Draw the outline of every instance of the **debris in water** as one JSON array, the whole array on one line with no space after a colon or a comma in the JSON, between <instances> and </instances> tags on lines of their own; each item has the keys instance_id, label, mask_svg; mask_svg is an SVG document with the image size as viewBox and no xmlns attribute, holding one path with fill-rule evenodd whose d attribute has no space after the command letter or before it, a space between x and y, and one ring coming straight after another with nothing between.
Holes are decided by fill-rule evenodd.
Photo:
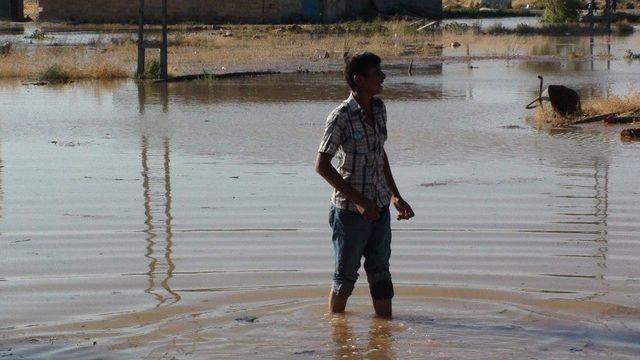
<instances>
[{"instance_id":1,"label":"debris in water","mask_svg":"<svg viewBox=\"0 0 640 360\"><path fill-rule=\"evenodd\" d=\"M606 99L598 98L590 99L582 107L579 96L575 91L560 85L556 86L552 85L535 99L526 106L527 109L537 108L536 112L530 120L536 128L556 128L596 122L602 122L606 124L625 124L640 121L640 93L631 93L625 96L610 96ZM550 102L552 106L544 107L544 102ZM540 76L540 91L541 89L543 80Z\"/></svg>"},{"instance_id":2,"label":"debris in water","mask_svg":"<svg viewBox=\"0 0 640 360\"><path fill-rule=\"evenodd\" d=\"M67 141L51 140L50 143L60 146L71 147L79 146L80 144L80 142L76 141Z\"/></svg>"},{"instance_id":3,"label":"debris in water","mask_svg":"<svg viewBox=\"0 0 640 360\"><path fill-rule=\"evenodd\" d=\"M561 85L551 85L545 90L540 92L538 97L530 102L526 107L528 109L532 109L538 107L543 107L543 102L549 102L551 105L554 112L563 117L572 116L578 116L582 113L581 108L580 97L576 91L565 86ZM543 82L543 78L539 75L540 83L540 89L542 89Z\"/></svg>"},{"instance_id":4,"label":"debris in water","mask_svg":"<svg viewBox=\"0 0 640 360\"><path fill-rule=\"evenodd\" d=\"M254 323L258 318L259 317L251 316L245 316L237 318L236 317L235 321L251 323Z\"/></svg>"},{"instance_id":5,"label":"debris in water","mask_svg":"<svg viewBox=\"0 0 640 360\"><path fill-rule=\"evenodd\" d=\"M317 351L313 350L304 350L296 352L292 353L295 355L298 355L313 354Z\"/></svg>"},{"instance_id":6,"label":"debris in water","mask_svg":"<svg viewBox=\"0 0 640 360\"><path fill-rule=\"evenodd\" d=\"M49 84L51 82L45 81L34 81L30 82L23 82L22 84L26 86L44 86Z\"/></svg>"},{"instance_id":7,"label":"debris in water","mask_svg":"<svg viewBox=\"0 0 640 360\"><path fill-rule=\"evenodd\" d=\"M421 184L421 186L425 187L442 186L450 184L450 182L446 181L433 181L435 182L425 183Z\"/></svg>"}]
</instances>

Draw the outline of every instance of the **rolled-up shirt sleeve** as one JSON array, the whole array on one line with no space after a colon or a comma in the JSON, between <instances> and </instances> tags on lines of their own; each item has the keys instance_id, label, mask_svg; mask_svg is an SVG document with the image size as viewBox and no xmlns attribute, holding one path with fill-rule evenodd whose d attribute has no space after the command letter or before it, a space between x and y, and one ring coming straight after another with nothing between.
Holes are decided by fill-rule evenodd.
<instances>
[{"instance_id":1,"label":"rolled-up shirt sleeve","mask_svg":"<svg viewBox=\"0 0 640 360\"><path fill-rule=\"evenodd\" d=\"M331 155L335 155L339 146L342 144L345 135L341 117L338 112L333 112L327 119L326 125L320 146L317 152L326 153Z\"/></svg>"}]
</instances>

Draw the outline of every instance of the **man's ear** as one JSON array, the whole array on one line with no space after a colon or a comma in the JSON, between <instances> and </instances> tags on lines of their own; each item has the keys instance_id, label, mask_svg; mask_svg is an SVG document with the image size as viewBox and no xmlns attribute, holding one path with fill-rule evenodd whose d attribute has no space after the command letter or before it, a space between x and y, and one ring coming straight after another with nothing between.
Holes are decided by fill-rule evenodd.
<instances>
[{"instance_id":1,"label":"man's ear","mask_svg":"<svg viewBox=\"0 0 640 360\"><path fill-rule=\"evenodd\" d=\"M363 78L363 76L358 74L356 74L353 76L353 80L357 87L360 88L362 84Z\"/></svg>"}]
</instances>

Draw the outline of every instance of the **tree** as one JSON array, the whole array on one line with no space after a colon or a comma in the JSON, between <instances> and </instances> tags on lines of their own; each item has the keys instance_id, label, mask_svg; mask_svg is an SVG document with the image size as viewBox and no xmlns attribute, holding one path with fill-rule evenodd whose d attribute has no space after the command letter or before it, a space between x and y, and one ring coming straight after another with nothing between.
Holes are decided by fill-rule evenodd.
<instances>
[{"instance_id":1,"label":"tree","mask_svg":"<svg viewBox=\"0 0 640 360\"><path fill-rule=\"evenodd\" d=\"M582 0L544 0L545 9L542 18L542 22L551 23L559 23L574 22L578 20L579 15L579 11L584 5Z\"/></svg>"}]
</instances>

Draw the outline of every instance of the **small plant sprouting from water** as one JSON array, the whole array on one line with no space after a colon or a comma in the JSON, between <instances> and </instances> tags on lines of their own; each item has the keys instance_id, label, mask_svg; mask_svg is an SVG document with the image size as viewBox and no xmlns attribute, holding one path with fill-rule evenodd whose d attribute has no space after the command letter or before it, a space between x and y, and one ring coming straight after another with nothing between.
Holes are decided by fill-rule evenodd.
<instances>
[{"instance_id":1,"label":"small plant sprouting from water","mask_svg":"<svg viewBox=\"0 0 640 360\"><path fill-rule=\"evenodd\" d=\"M37 74L36 80L41 81L45 81L53 84L68 83L71 79L71 74L66 70L59 65L55 64L50 66L41 72Z\"/></svg>"},{"instance_id":2,"label":"small plant sprouting from water","mask_svg":"<svg viewBox=\"0 0 640 360\"><path fill-rule=\"evenodd\" d=\"M203 74L201 78L203 80L208 84L211 85L216 79L216 75L208 72L206 69L203 69Z\"/></svg>"},{"instance_id":3,"label":"small plant sprouting from water","mask_svg":"<svg viewBox=\"0 0 640 360\"><path fill-rule=\"evenodd\" d=\"M160 61L157 59L150 59L145 62L145 70L143 74L136 74L135 78L138 79L158 79L160 75Z\"/></svg>"},{"instance_id":4,"label":"small plant sprouting from water","mask_svg":"<svg viewBox=\"0 0 640 360\"><path fill-rule=\"evenodd\" d=\"M13 46L12 43L8 42L7 43L1 44L0 47L0 56L2 56L9 55L12 51Z\"/></svg>"},{"instance_id":5,"label":"small plant sprouting from water","mask_svg":"<svg viewBox=\"0 0 640 360\"><path fill-rule=\"evenodd\" d=\"M459 22L452 22L444 25L444 31L449 32L457 34L464 34L468 31L469 31L470 27L468 24Z\"/></svg>"},{"instance_id":6,"label":"small plant sprouting from water","mask_svg":"<svg viewBox=\"0 0 640 360\"><path fill-rule=\"evenodd\" d=\"M509 30L499 22L496 23L486 28L484 31L485 34L495 35L507 33Z\"/></svg>"},{"instance_id":7,"label":"small plant sprouting from water","mask_svg":"<svg viewBox=\"0 0 640 360\"><path fill-rule=\"evenodd\" d=\"M45 32L41 30L37 29L30 34L31 35L26 36L27 39L36 40L42 40L46 39L47 36Z\"/></svg>"}]
</instances>

